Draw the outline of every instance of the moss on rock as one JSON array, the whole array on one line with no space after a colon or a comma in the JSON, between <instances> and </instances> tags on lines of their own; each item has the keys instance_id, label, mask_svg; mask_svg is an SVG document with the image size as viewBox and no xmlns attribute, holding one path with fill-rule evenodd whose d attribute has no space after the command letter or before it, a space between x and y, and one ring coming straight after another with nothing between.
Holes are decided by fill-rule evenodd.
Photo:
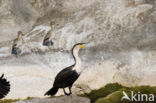
<instances>
[{"instance_id":1,"label":"moss on rock","mask_svg":"<svg viewBox=\"0 0 156 103\"><path fill-rule=\"evenodd\" d=\"M123 96L123 92L124 90L129 97L130 97L130 94L132 90L134 93L138 93L139 92L141 94L156 94L156 87L144 86L136 86L138 87L124 88L123 88L118 91L112 93L106 97L101 98L97 99L94 103L140 103L140 102L133 102L128 100L125 100L125 99L121 101L121 99ZM141 102L141 103L152 103L154 102L150 102L144 101L145 102Z\"/></svg>"},{"instance_id":2,"label":"moss on rock","mask_svg":"<svg viewBox=\"0 0 156 103\"><path fill-rule=\"evenodd\" d=\"M91 103L93 103L99 98L105 97L110 94L123 88L125 88L123 86L117 83L112 83L114 84L108 84L105 86L97 90L94 90L89 93L86 93L80 96L87 97L91 100Z\"/></svg>"},{"instance_id":3,"label":"moss on rock","mask_svg":"<svg viewBox=\"0 0 156 103\"><path fill-rule=\"evenodd\" d=\"M15 102L20 100L18 99L3 99L5 100L0 100L0 103L10 103Z\"/></svg>"}]
</instances>

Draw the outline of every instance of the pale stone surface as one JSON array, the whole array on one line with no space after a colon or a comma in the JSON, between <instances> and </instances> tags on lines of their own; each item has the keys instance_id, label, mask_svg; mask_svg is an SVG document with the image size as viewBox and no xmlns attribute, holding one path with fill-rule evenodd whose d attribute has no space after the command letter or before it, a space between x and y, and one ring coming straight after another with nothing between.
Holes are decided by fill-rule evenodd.
<instances>
[{"instance_id":1,"label":"pale stone surface","mask_svg":"<svg viewBox=\"0 0 156 103\"><path fill-rule=\"evenodd\" d=\"M41 98L43 99L36 98L31 100L23 101L15 102L18 103L90 103L90 100L88 99L89 98L79 97L75 95L69 95L71 96L66 96L55 98Z\"/></svg>"}]
</instances>

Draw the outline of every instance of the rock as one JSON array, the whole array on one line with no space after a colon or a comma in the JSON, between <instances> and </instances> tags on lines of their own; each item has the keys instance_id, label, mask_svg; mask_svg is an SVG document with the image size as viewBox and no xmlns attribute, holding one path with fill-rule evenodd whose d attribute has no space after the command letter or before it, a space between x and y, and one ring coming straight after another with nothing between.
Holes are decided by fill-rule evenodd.
<instances>
[{"instance_id":1,"label":"rock","mask_svg":"<svg viewBox=\"0 0 156 103\"><path fill-rule=\"evenodd\" d=\"M73 93L76 94L82 94L91 92L91 89L88 85L84 84L80 83L82 84L75 84L73 87Z\"/></svg>"},{"instance_id":2,"label":"rock","mask_svg":"<svg viewBox=\"0 0 156 103\"><path fill-rule=\"evenodd\" d=\"M90 100L88 98L80 97L75 95L71 95L69 96L65 96L53 98L41 98L43 99L39 98L31 99L32 100L21 101L15 102L18 103L90 103Z\"/></svg>"}]
</instances>

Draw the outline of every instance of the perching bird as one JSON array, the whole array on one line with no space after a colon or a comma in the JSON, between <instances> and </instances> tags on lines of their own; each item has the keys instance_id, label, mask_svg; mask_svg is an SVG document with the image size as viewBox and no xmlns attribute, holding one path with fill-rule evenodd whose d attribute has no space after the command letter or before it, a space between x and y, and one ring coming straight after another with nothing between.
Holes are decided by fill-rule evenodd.
<instances>
[{"instance_id":1,"label":"perching bird","mask_svg":"<svg viewBox=\"0 0 156 103\"><path fill-rule=\"evenodd\" d=\"M10 91L10 82L8 81L4 78L4 74L2 74L2 76L0 78L0 99L4 98Z\"/></svg>"},{"instance_id":2,"label":"perching bird","mask_svg":"<svg viewBox=\"0 0 156 103\"><path fill-rule=\"evenodd\" d=\"M43 46L48 46L49 47L53 45L54 44L52 40L52 35L54 35L54 26L55 22L54 21L50 23L51 29L45 36L43 42Z\"/></svg>"},{"instance_id":3,"label":"perching bird","mask_svg":"<svg viewBox=\"0 0 156 103\"><path fill-rule=\"evenodd\" d=\"M19 55L21 52L20 46L22 45L23 39L22 40L23 33L20 31L18 31L18 37L13 41L12 50L12 54Z\"/></svg>"},{"instance_id":4,"label":"perching bird","mask_svg":"<svg viewBox=\"0 0 156 103\"><path fill-rule=\"evenodd\" d=\"M64 93L65 95L69 95L72 94L71 88L72 88L73 83L77 80L81 73L81 61L78 55L79 50L84 47L83 44L85 43L77 43L79 44L75 44L72 49L72 55L74 59L75 63L72 65L68 67L67 67L58 73L56 77L55 76L55 80L53 86L50 90L45 93L45 95L51 95L51 96L56 94L59 88L63 88ZM66 92L65 89L67 86L69 89L69 93Z\"/></svg>"}]
</instances>

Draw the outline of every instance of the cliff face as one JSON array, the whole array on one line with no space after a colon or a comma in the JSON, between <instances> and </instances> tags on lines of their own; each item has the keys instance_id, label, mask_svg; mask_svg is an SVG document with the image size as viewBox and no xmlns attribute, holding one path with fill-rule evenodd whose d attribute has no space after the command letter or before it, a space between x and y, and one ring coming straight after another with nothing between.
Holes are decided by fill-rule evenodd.
<instances>
[{"instance_id":1,"label":"cliff face","mask_svg":"<svg viewBox=\"0 0 156 103\"><path fill-rule=\"evenodd\" d=\"M156 54L155 50L156 38L156 0L134 0L134 3L130 0L57 0L1 0L0 3L0 51L0 73L5 73L12 85L11 92L7 98L24 98L28 96L37 96L42 97L45 91L47 91L51 86L56 74L65 67L72 64L73 60L69 52L59 51L57 50L70 50L75 43L82 42L87 43L86 48L79 53L83 62L83 72L79 79L74 86L74 92L80 92L83 88L94 89L99 88L107 83L114 82L118 82L128 86L135 85L140 85L144 84L149 85L156 85L155 78ZM22 47L22 54L20 58L16 58L10 54L12 40L16 37L18 29L24 31L24 43ZM51 21L56 21L55 30L55 35L53 35L54 43L53 50L50 50L42 46L43 36L50 30L49 23Z\"/></svg>"}]
</instances>

